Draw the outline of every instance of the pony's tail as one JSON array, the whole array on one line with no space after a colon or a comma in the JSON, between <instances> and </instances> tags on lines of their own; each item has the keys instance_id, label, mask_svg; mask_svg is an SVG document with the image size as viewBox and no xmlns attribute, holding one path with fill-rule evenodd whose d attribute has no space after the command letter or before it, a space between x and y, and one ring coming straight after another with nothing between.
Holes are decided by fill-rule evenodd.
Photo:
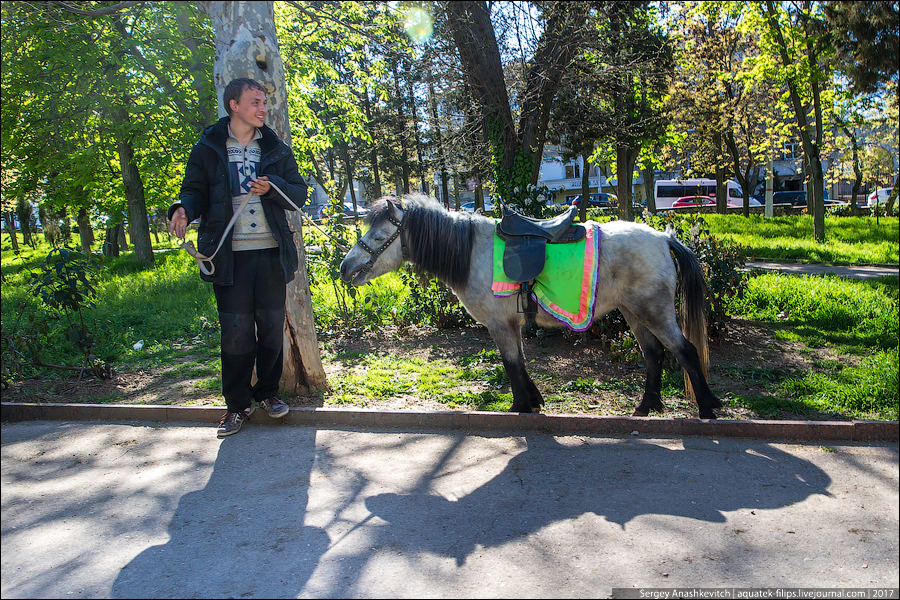
<instances>
[{"instance_id":1,"label":"pony's tail","mask_svg":"<svg viewBox=\"0 0 900 600\"><path fill-rule=\"evenodd\" d=\"M708 379L708 369L709 359L707 325L707 289L701 266L694 253L686 247L670 232L668 240L670 250L676 261L678 269L678 293L680 297L680 325L685 337L696 347L704 378ZM696 398L688 376L684 372L686 400L696 403Z\"/></svg>"}]
</instances>

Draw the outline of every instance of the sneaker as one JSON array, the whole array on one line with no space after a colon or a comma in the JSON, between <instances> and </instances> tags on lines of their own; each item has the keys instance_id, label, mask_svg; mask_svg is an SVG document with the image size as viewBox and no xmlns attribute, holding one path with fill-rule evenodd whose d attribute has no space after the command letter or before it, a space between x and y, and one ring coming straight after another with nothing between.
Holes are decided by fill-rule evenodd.
<instances>
[{"instance_id":1,"label":"sneaker","mask_svg":"<svg viewBox=\"0 0 900 600\"><path fill-rule=\"evenodd\" d=\"M218 426L217 433L218 438L226 437L237 433L241 428L243 422L247 420L256 407L252 405L250 408L237 412L226 412L223 416Z\"/></svg>"},{"instance_id":2,"label":"sneaker","mask_svg":"<svg viewBox=\"0 0 900 600\"><path fill-rule=\"evenodd\" d=\"M289 411L289 407L277 396L273 396L264 400L259 403L260 407L266 411L270 418L280 418L285 416Z\"/></svg>"}]
</instances>

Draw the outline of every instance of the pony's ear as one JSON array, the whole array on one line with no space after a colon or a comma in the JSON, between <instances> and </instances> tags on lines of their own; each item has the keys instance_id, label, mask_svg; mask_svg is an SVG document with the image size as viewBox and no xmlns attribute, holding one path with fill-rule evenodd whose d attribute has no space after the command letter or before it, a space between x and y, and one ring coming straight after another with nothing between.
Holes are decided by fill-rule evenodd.
<instances>
[{"instance_id":1,"label":"pony's ear","mask_svg":"<svg viewBox=\"0 0 900 600\"><path fill-rule=\"evenodd\" d=\"M392 216L398 221L402 219L403 215L404 208L400 199L395 200L389 200L388 202L391 207L392 211Z\"/></svg>"}]
</instances>

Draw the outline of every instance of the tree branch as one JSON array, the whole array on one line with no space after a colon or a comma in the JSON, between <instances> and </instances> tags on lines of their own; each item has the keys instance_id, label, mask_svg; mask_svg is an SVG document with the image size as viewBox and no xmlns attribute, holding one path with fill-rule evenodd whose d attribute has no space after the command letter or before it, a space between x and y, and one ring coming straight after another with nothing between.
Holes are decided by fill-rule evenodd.
<instances>
[{"instance_id":1,"label":"tree branch","mask_svg":"<svg viewBox=\"0 0 900 600\"><path fill-rule=\"evenodd\" d=\"M124 2L105 8L89 11L76 8L64 2L55 1L49 3L60 7L67 11L78 15L90 17L101 16L113 14L136 5L144 4L144 1L136 1Z\"/></svg>"}]
</instances>

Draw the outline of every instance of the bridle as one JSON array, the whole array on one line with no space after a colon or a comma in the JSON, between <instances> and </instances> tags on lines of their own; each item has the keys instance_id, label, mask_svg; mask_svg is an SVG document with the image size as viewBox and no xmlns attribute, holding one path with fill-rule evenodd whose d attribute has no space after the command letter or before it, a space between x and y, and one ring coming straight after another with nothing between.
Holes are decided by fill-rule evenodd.
<instances>
[{"instance_id":1,"label":"bridle","mask_svg":"<svg viewBox=\"0 0 900 600\"><path fill-rule=\"evenodd\" d=\"M408 258L409 253L405 241L401 236L404 229L405 216L400 205L388 200L389 208L387 212L387 220L397 228L393 234L387 238L381 246L374 250L371 248L360 239L356 244L371 256L368 262L358 271L362 273L367 273L371 271L381 254L399 237L401 238L401 250L404 260ZM393 215L393 208L399 210L403 216L399 222Z\"/></svg>"}]
</instances>

